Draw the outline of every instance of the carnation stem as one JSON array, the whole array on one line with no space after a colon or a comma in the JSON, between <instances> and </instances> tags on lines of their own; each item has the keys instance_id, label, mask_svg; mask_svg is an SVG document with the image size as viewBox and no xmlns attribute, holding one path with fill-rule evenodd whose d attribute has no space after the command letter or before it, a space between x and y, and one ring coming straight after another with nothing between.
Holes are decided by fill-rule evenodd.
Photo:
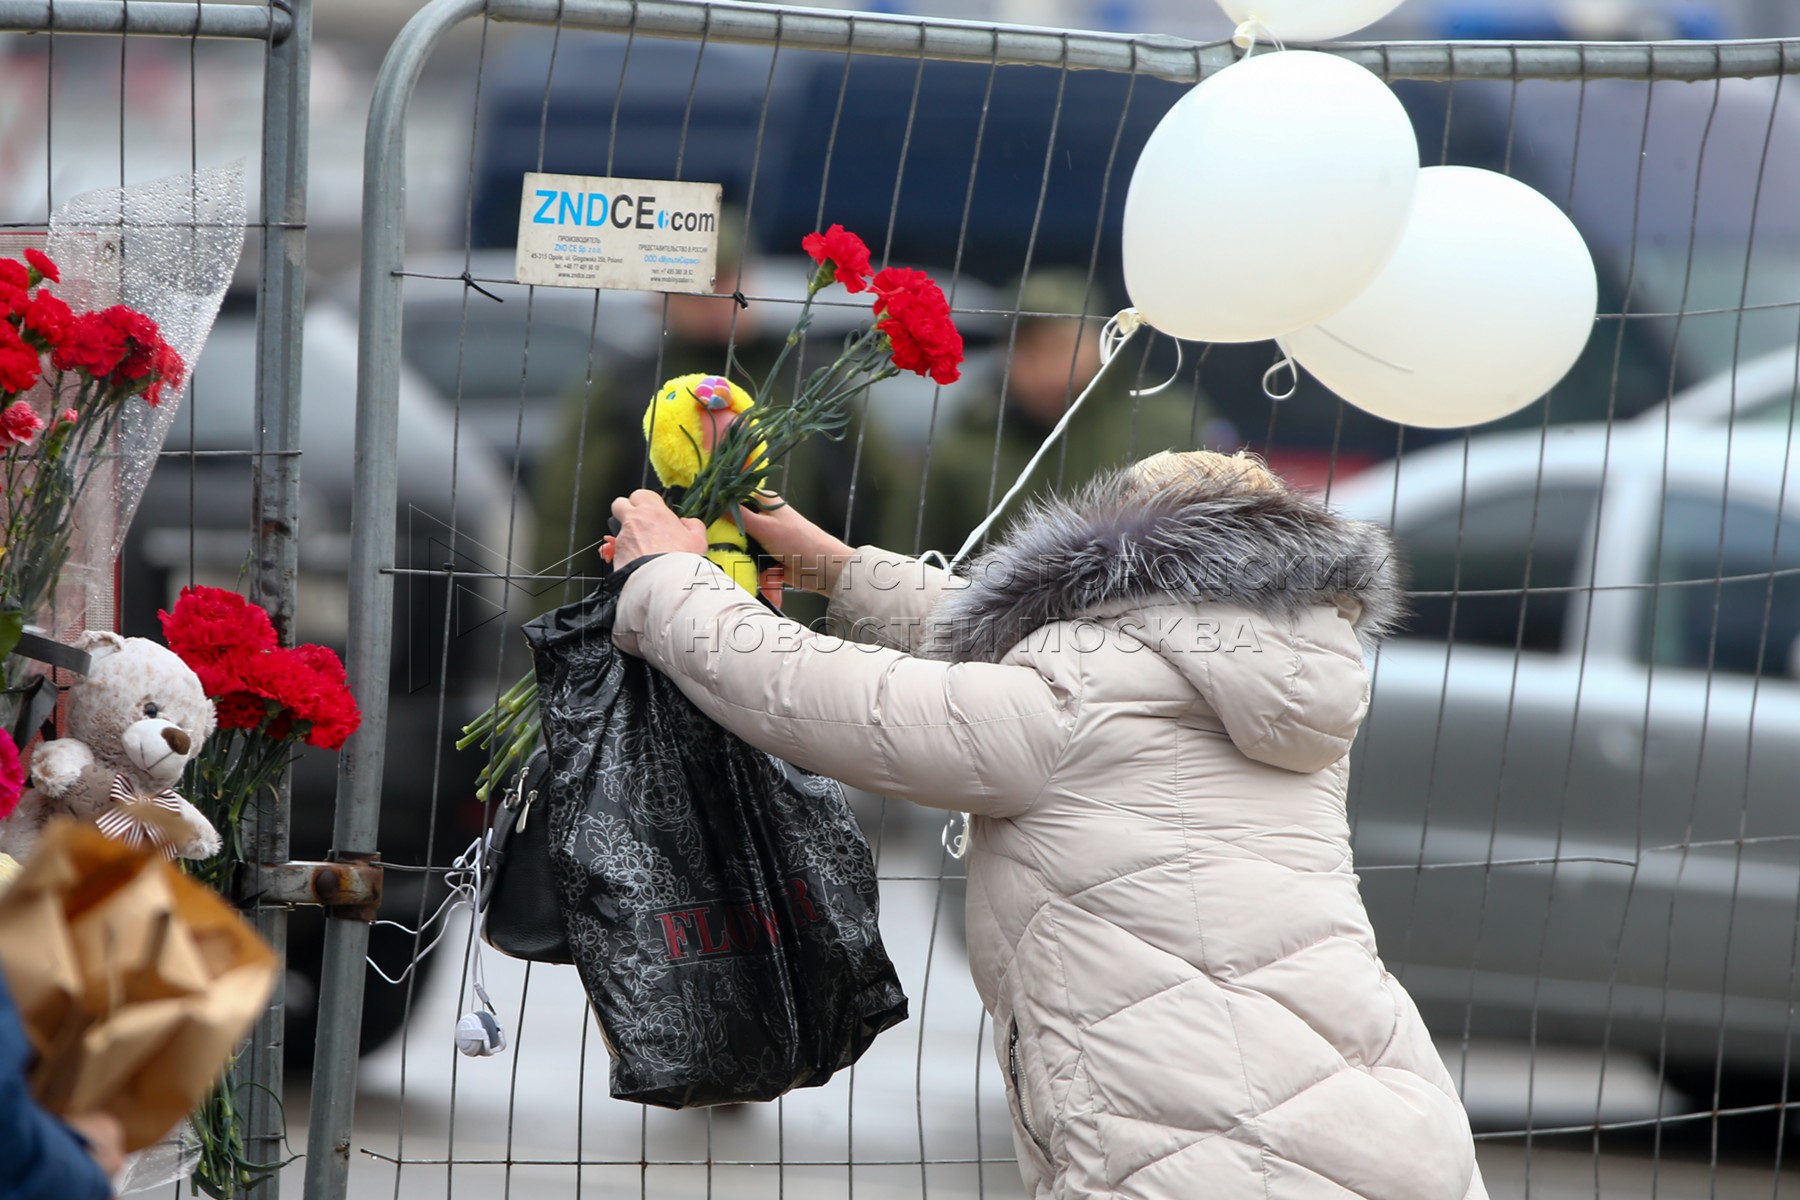
<instances>
[{"instance_id":1,"label":"carnation stem","mask_svg":"<svg viewBox=\"0 0 1800 1200\"><path fill-rule=\"evenodd\" d=\"M502 748L482 769L477 778L477 797L485 803L490 793L493 782L502 778L513 764L527 755L542 730L538 716L538 687L535 674L527 674L504 693L496 704L464 727L463 737L455 744L460 751L476 746L489 750L499 739Z\"/></svg>"}]
</instances>

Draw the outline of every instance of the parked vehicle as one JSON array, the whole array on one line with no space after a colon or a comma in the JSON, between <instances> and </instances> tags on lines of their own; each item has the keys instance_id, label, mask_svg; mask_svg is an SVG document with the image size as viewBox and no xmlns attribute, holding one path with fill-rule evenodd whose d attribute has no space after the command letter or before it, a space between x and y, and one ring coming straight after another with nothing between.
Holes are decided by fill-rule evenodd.
<instances>
[{"instance_id":1,"label":"parked vehicle","mask_svg":"<svg viewBox=\"0 0 1800 1200\"><path fill-rule=\"evenodd\" d=\"M1800 391L1800 347L1791 346L1754 357L1680 394L1663 407L1652 409L1639 418L1640 423L1655 426L1670 422L1676 424L1716 424L1742 427L1760 435L1779 434L1782 429L1791 428Z\"/></svg>"},{"instance_id":2,"label":"parked vehicle","mask_svg":"<svg viewBox=\"0 0 1800 1200\"><path fill-rule=\"evenodd\" d=\"M1332 499L1351 515L1392 523L1418 592L1410 624L1375 656L1372 712L1354 753L1350 807L1364 894L1387 956L1438 1033L1580 1042L1663 1057L1694 1094L1710 1096L1715 1058L1734 1071L1781 1071L1792 1040L1800 865L1793 780L1800 777L1800 496L1787 437L1733 437L1725 428L1642 424L1491 435L1406 456L1343 487Z\"/></svg>"},{"instance_id":3,"label":"parked vehicle","mask_svg":"<svg viewBox=\"0 0 1800 1200\"><path fill-rule=\"evenodd\" d=\"M156 617L189 582L242 589L251 548L250 456L254 440L255 316L233 303L214 326L122 553L120 595L126 633L161 637ZM476 756L454 752L449 735L493 695L502 589L464 581L452 594L441 577L396 579L396 633L381 833L383 859L398 864L443 863L472 838L481 818L472 796ZM307 314L302 393L301 543L295 635L344 652L347 632L356 349L355 325L337 309L316 305ZM466 441L456 447L446 404L418 376L406 373L400 391L399 567L437 569L452 561L470 570L502 571L509 500L508 481L486 448ZM295 1061L310 1061L323 935L320 913L301 909L290 922L287 1047ZM337 756L308 749L296 764L290 820L293 856L318 860L330 850ZM370 976L362 1043L369 1050L400 1029L407 992ZM382 917L413 925L427 896L435 905L439 891L424 873L388 871ZM391 927L376 927L372 952L391 975L405 967L413 939ZM522 647L510 662L514 674L523 662ZM456 491L452 533L451 479Z\"/></svg>"}]
</instances>

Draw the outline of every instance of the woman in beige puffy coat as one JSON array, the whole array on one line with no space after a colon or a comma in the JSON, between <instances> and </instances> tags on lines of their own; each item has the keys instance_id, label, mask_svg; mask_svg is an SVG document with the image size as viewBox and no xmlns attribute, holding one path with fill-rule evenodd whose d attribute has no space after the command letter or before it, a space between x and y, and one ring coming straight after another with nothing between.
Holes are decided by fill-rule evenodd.
<instances>
[{"instance_id":1,"label":"woman in beige puffy coat","mask_svg":"<svg viewBox=\"0 0 1800 1200\"><path fill-rule=\"evenodd\" d=\"M1161 454L1031 512L961 579L878 548L850 549L787 509L745 516L753 536L789 560L789 581L828 593L842 641L772 615L703 558L704 529L678 519L649 491L618 501L617 565L638 564L623 588L614 640L664 671L711 718L763 750L858 787L972 815L967 924L972 973L993 1023L1021 1169L1032 1198L1467 1200L1485 1196L1465 1112L1412 1001L1381 963L1353 872L1345 807L1348 752L1369 702L1364 652L1399 615L1401 600L1390 540L1381 528L1341 520L1244 458Z\"/></svg>"}]
</instances>

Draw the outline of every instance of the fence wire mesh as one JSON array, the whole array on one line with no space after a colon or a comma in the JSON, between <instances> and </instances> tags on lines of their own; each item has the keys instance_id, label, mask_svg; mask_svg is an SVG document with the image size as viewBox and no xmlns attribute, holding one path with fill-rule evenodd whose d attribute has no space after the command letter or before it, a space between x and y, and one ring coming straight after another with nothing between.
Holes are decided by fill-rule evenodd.
<instances>
[{"instance_id":1,"label":"fence wire mesh","mask_svg":"<svg viewBox=\"0 0 1800 1200\"><path fill-rule=\"evenodd\" d=\"M1600 264L1603 315L1584 359L1550 396L1499 426L1454 433L1396 430L1309 384L1280 404L1261 392L1270 346L1134 347L1099 418L1064 444L1040 483L1068 486L1102 465L1169 448L1249 449L1352 514L1393 524L1413 572L1414 618L1372 661L1373 706L1353 759L1350 811L1365 898L1387 961L1419 1002L1466 1097L1494 1196L1777 1196L1795 1181L1785 1157L1800 918L1800 508L1787 487L1800 382L1800 148L1799 43L1710 45L1370 45L1348 53L1394 80L1431 162L1499 169L1545 192L1576 220ZM1194 79L1232 60L1232 48L695 3L428 7L391 56L371 128L370 165L400 159L405 94L442 29L477 16L457 196L366 192L361 448L399 463L387 493L359 474L358 510L397 518L392 549L369 543L350 583L371 596L352 625L353 680L391 688L381 845L392 878L439 881L488 817L454 733L529 666L517 625L592 583L609 500L648 478L634 425L659 379L754 357L786 332L805 278L799 237L834 221L863 233L882 262L928 267L943 278L973 353L962 384L877 386L845 442L795 460L782 492L851 541L954 551L1092 372L1099 324L1125 302L1117 252L1125 185L1149 130ZM857 802L882 875L883 927L914 1014L830 1085L762 1106L666 1113L608 1099L605 1048L573 971L480 956L511 1045L500 1058L462 1059L451 1044L477 962L465 914L434 926L444 888L418 886L399 926L378 927L367 1011L407 1015L398 1038L362 1062L352 1137L339 1091L315 1103L313 1153L346 1153L350 1196L1020 1196L1004 1087L965 961L961 866L942 850L939 816L866 795ZM702 299L523 287L511 281L522 172L722 182L743 271ZM381 761L351 758L346 796L368 833ZM325 1022L353 1028L358 1008L326 969ZM827 306L808 348L825 347L857 317ZM307 1193L322 1200L344 1185L315 1160ZM1125 393L1174 375L1176 386L1154 397ZM368 432L379 406L394 406L389 433Z\"/></svg>"},{"instance_id":2,"label":"fence wire mesh","mask_svg":"<svg viewBox=\"0 0 1800 1200\"><path fill-rule=\"evenodd\" d=\"M245 593L267 608L281 636L345 647L344 621L321 613L316 601L345 591L344 566L310 551L301 566L313 572L308 606L296 607L301 328L306 266L306 121L310 4L298 0L280 5L11 3L0 6L0 241L6 254L43 245L52 215L83 194L237 166L252 180L247 242L224 306L196 363L166 440L104 595L88 603L86 624L160 639L157 616L187 584L214 584ZM272 1164L287 1156L281 1105L285 1014L309 1040L318 997L301 987L296 1010L285 1013L281 986L238 1062L234 1100L242 1116L247 1160ZM258 863L281 863L288 858L288 783L257 804L244 840ZM213 224L147 226L138 253L236 241L229 202ZM330 763L312 758L298 767L305 812L328 811ZM287 948L287 910L253 900L244 905L261 933L281 951ZM301 963L317 955L318 925L301 921L296 946ZM159 264L177 280L205 268L197 261ZM347 528L348 487L337 493L340 544ZM337 381L341 422L349 422L348 379ZM247 1190L253 1196L275 1195L278 1181L270 1177ZM122 275L152 275L151 264L126 261ZM327 517L311 531L321 546L333 537ZM204 181L189 183L197 215L202 208ZM307 501L321 516L332 507L316 492ZM244 895L259 893L253 868Z\"/></svg>"}]
</instances>

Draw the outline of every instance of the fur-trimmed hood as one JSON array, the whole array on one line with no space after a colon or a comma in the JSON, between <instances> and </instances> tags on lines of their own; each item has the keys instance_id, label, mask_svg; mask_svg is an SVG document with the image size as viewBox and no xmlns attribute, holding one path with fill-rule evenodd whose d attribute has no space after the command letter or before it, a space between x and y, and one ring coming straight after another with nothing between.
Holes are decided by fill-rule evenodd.
<instances>
[{"instance_id":1,"label":"fur-trimmed hood","mask_svg":"<svg viewBox=\"0 0 1800 1200\"><path fill-rule=\"evenodd\" d=\"M1144 602L1228 602L1273 615L1325 603L1355 603L1355 630L1365 649L1374 647L1405 615L1404 583L1390 534L1379 525L1340 518L1319 501L1279 485L1247 460L1240 469L1222 471L1166 470L1150 485L1138 465L1104 475L1069 497L1041 500L1028 509L1001 543L963 569L966 585L947 590L932 613L921 653L939 660L997 662L1030 633L1046 625Z\"/></svg>"}]
</instances>

